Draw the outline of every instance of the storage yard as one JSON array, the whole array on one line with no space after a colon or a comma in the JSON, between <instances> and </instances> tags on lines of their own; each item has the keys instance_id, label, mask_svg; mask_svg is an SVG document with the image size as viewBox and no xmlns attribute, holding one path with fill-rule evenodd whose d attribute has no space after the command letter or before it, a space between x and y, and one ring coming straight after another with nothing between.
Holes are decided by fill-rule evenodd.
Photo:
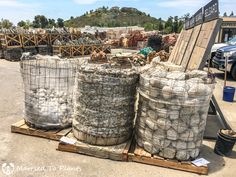
<instances>
[{"instance_id":1,"label":"storage yard","mask_svg":"<svg viewBox=\"0 0 236 177\"><path fill-rule=\"evenodd\" d=\"M20 28L0 29L0 117L2 121L0 139L2 143L0 147L0 158L2 165L0 176L31 177L36 176L84 176L88 177L115 176L193 176L201 175L216 176L234 176L236 161L236 132L235 109L236 103L234 98L236 83L232 80L236 66L228 61L232 59L231 53L218 49L212 60L212 49L223 20L219 16L219 0L213 0L201 8L189 18L185 18L183 28L180 33L163 34L159 31L146 31L141 27L137 26L110 28L84 26L84 28L43 28L27 29ZM216 57L222 57L224 61L224 72L218 70ZM231 75L227 75L228 65L232 66Z\"/></svg>"},{"instance_id":2,"label":"storage yard","mask_svg":"<svg viewBox=\"0 0 236 177\"><path fill-rule=\"evenodd\" d=\"M10 132L10 126L16 122L22 119L22 111L24 108L24 101L23 84L21 76L19 63L11 62L4 60L0 60L0 80L1 84L0 101L0 109L2 124L1 130L2 132L0 135L2 144L0 147L0 151L1 163L8 162L14 162L15 165L25 167L36 167L48 168L48 170L39 170L35 172L28 170L20 171L13 176L19 177L26 176L30 177L31 176L58 176L62 177L68 175L68 171L62 169L60 170L49 170L49 168L79 168L79 170L69 170L69 176L84 176L89 177L110 176L110 175L119 177L120 176L165 176L199 176L199 175L186 172L183 172L165 168L129 162L120 162L92 157L73 153L64 153L56 150L58 143L57 141L16 134ZM236 154L236 149L234 146L234 150L230 158L220 156L215 154L213 150L214 149L215 141L208 140L204 140L201 153L204 158L211 162L209 165L209 172L208 176L234 176L235 170L234 170ZM217 82L223 84L222 77L223 73L219 73L219 78L217 78ZM220 94L222 90L215 90ZM232 83L236 86L235 82Z\"/></svg>"}]
</instances>

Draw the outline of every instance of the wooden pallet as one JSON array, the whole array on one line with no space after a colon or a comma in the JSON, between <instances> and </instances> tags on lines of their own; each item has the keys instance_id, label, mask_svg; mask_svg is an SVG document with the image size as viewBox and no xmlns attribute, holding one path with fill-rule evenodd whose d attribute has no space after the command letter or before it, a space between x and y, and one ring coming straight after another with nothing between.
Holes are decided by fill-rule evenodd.
<instances>
[{"instance_id":1,"label":"wooden pallet","mask_svg":"<svg viewBox=\"0 0 236 177\"><path fill-rule=\"evenodd\" d=\"M127 161L128 159L128 152L131 144L131 140L130 140L125 143L119 145L111 146L98 146L92 145L78 141L73 135L72 133L69 133L66 137L77 140L76 141L76 143L74 145L62 143L63 142L59 142L58 148L57 150L61 151L70 152L88 155L91 156L101 158L114 160L119 161Z\"/></svg>"},{"instance_id":2,"label":"wooden pallet","mask_svg":"<svg viewBox=\"0 0 236 177\"><path fill-rule=\"evenodd\" d=\"M133 162L137 162L145 164L158 166L172 169L184 171L189 172L206 175L207 173L208 175L208 168L209 167L205 166L198 167L192 164L188 161L181 161L166 159L156 155L153 155L147 152L142 148L137 145L135 141L134 140L128 154L128 161Z\"/></svg>"},{"instance_id":3,"label":"wooden pallet","mask_svg":"<svg viewBox=\"0 0 236 177\"><path fill-rule=\"evenodd\" d=\"M21 120L11 125L11 132L14 133L19 133L21 134L33 136L45 138L47 139L59 141L61 137L66 136L70 131L71 133L71 128L55 130L45 130L32 128L27 125L26 125L24 120Z\"/></svg>"}]
</instances>

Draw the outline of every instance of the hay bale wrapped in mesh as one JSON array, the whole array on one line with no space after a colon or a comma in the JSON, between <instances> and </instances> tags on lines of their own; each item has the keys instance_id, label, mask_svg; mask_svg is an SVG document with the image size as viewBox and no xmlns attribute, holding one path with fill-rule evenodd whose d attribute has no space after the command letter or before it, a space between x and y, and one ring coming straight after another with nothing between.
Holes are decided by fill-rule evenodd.
<instances>
[{"instance_id":1,"label":"hay bale wrapped in mesh","mask_svg":"<svg viewBox=\"0 0 236 177\"><path fill-rule=\"evenodd\" d=\"M103 64L87 63L78 68L78 71L76 77L75 102L74 106L73 127L73 133L76 138L87 143L97 145L114 145L122 143L129 139L132 133L135 114L134 108L136 91L136 87L138 79L138 75L134 69L118 67L107 63Z\"/></svg>"},{"instance_id":2,"label":"hay bale wrapped in mesh","mask_svg":"<svg viewBox=\"0 0 236 177\"><path fill-rule=\"evenodd\" d=\"M214 87L214 79L208 77L207 73L203 71L197 71L197 70L184 73L181 69L177 71L168 71L168 67L164 67L160 65L151 68L140 76L139 95L139 104L136 123L136 140L139 146L143 147L144 149L152 154L156 154L165 158L183 160L195 159L199 154L204 133L210 100Z\"/></svg>"},{"instance_id":3,"label":"hay bale wrapped in mesh","mask_svg":"<svg viewBox=\"0 0 236 177\"><path fill-rule=\"evenodd\" d=\"M37 56L27 56L27 59L23 59L20 63L21 68L21 72L24 84L25 98L25 108L24 112L25 116L24 118L27 124L33 127L45 129L51 129L64 128L72 125L72 121L73 103L72 99L74 83L75 76L76 70L76 65L75 61L69 60L63 60L58 57L35 55Z\"/></svg>"}]
</instances>

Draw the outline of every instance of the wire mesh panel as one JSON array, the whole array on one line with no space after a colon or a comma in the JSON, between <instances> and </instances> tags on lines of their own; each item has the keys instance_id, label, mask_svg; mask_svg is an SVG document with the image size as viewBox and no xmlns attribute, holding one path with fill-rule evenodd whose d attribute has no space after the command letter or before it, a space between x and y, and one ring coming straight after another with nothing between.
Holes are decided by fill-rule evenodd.
<instances>
[{"instance_id":1,"label":"wire mesh panel","mask_svg":"<svg viewBox=\"0 0 236 177\"><path fill-rule=\"evenodd\" d=\"M197 70L192 71L185 73L181 71L181 67L175 68L179 71L174 71L173 66L172 65L164 64L164 65L160 63L159 65L148 69L148 70L140 75L139 89L139 103L136 124L136 140L139 146L143 147L144 149L152 154L157 154L163 157L172 159L175 158L179 160L187 160L196 158L199 154L206 124L210 99L214 88L214 78L209 76L206 72Z\"/></svg>"},{"instance_id":2,"label":"wire mesh panel","mask_svg":"<svg viewBox=\"0 0 236 177\"><path fill-rule=\"evenodd\" d=\"M136 90L136 85L138 80L138 76L135 70L131 68L114 67L109 64L101 64L87 63L78 68L78 72L76 76L76 82L75 99L73 123L73 132L75 137L80 140L91 144L100 145L113 145L121 143L127 140L131 136L133 128L133 123L135 115L134 107Z\"/></svg>"},{"instance_id":3,"label":"wire mesh panel","mask_svg":"<svg viewBox=\"0 0 236 177\"><path fill-rule=\"evenodd\" d=\"M25 120L29 125L40 128L46 129L63 128L71 125L72 121L73 103L72 99L73 93L74 82L76 70L76 62L71 60L64 60L57 57L43 56L37 55L32 57L28 60L23 60L20 62L21 68L21 72L24 84L25 98Z\"/></svg>"}]
</instances>

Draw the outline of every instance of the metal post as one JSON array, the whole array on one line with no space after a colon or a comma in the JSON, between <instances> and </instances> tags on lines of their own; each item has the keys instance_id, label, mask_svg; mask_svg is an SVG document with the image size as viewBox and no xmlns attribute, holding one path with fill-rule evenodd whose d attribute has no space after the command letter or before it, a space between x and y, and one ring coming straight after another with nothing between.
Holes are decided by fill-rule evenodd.
<instances>
[{"instance_id":1,"label":"metal post","mask_svg":"<svg viewBox=\"0 0 236 177\"><path fill-rule=\"evenodd\" d=\"M229 53L227 53L229 52L225 53L225 71L224 75L225 73L224 78L224 87L228 84L226 83L227 81L227 67L228 63Z\"/></svg>"}]
</instances>

